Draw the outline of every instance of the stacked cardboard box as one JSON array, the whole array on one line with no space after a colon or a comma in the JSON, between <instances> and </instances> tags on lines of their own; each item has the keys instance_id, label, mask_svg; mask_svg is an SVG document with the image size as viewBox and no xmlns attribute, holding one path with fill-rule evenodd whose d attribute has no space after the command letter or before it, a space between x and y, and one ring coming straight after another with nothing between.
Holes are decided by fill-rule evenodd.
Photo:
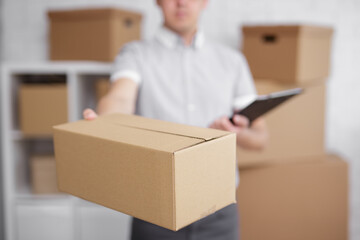
<instances>
[{"instance_id":1,"label":"stacked cardboard box","mask_svg":"<svg viewBox=\"0 0 360 240\"><path fill-rule=\"evenodd\" d=\"M298 83L311 82L318 79L325 79L328 75L329 71L330 53L332 29L327 27L299 25L293 26L247 26L243 28L244 38L244 46L243 51L247 58L253 75L257 79L274 79L284 83Z\"/></svg>"},{"instance_id":2,"label":"stacked cardboard box","mask_svg":"<svg viewBox=\"0 0 360 240\"><path fill-rule=\"evenodd\" d=\"M287 239L296 240L343 240L347 239L347 222L348 214L347 207L348 197L347 164L340 158L329 154L325 159L321 156L301 158L296 162L289 164L284 163L273 165L245 169L241 170L241 183L237 193L241 222L241 240L283 240Z\"/></svg>"},{"instance_id":3,"label":"stacked cardboard box","mask_svg":"<svg viewBox=\"0 0 360 240\"><path fill-rule=\"evenodd\" d=\"M31 176L32 192L35 194L50 194L59 193L57 186L56 173L56 166L55 157L52 155L35 155L31 157L30 163L31 169Z\"/></svg>"},{"instance_id":4,"label":"stacked cardboard box","mask_svg":"<svg viewBox=\"0 0 360 240\"><path fill-rule=\"evenodd\" d=\"M318 155L322 155L325 153L324 146L324 123L325 113L326 83L323 81L319 81L312 84L281 84L272 80L257 80L255 84L259 95L296 87L304 87L304 93L291 99L265 115L266 122L268 127L270 139L267 147L262 152L255 152L238 149L239 166L244 167L263 164L277 160L285 159L289 161L298 157L302 157Z\"/></svg>"},{"instance_id":5,"label":"stacked cardboard box","mask_svg":"<svg viewBox=\"0 0 360 240\"><path fill-rule=\"evenodd\" d=\"M50 24L50 56L51 60L85 60L108 61L113 61L119 50L124 44L131 41L140 39L141 21L142 17L140 13L113 8L106 8L102 9L87 9L52 11L49 12Z\"/></svg>"},{"instance_id":6,"label":"stacked cardboard box","mask_svg":"<svg viewBox=\"0 0 360 240\"><path fill-rule=\"evenodd\" d=\"M25 83L21 84L19 91L19 107L20 129L25 136L34 137L52 137L52 126L58 124L63 123L68 121L67 92L67 87L65 83Z\"/></svg>"},{"instance_id":7,"label":"stacked cardboard box","mask_svg":"<svg viewBox=\"0 0 360 240\"><path fill-rule=\"evenodd\" d=\"M280 239L347 239L347 164L341 158L327 154L324 148L324 132L326 97L326 78L329 72L329 63L331 36L332 31L329 27L299 26L249 26L243 28L244 38L244 45L243 50L255 78L256 87L259 94L263 94L298 87L304 88L304 93L286 102L265 116L270 135L269 144L265 150L258 152L252 152L242 149L238 149L238 159L241 179L238 191L238 199L241 218L241 240Z\"/></svg>"}]
</instances>

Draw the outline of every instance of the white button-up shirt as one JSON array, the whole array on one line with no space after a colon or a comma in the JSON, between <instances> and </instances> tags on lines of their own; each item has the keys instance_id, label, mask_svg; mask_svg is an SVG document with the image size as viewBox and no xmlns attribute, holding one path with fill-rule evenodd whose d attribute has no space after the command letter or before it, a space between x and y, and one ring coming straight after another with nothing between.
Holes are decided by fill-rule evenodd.
<instances>
[{"instance_id":1,"label":"white button-up shirt","mask_svg":"<svg viewBox=\"0 0 360 240\"><path fill-rule=\"evenodd\" d=\"M131 79L139 84L138 96L136 106L136 114L146 117L186 124L203 127L207 127L216 119L225 115L230 116L234 107L240 107L256 96L253 80L244 56L239 52L224 46L206 41L204 35L198 30L190 46L184 45L182 39L175 33L163 27L153 39L148 41L137 41L126 44L115 59L114 70L110 80L114 81L120 78L127 78Z\"/></svg>"}]
</instances>

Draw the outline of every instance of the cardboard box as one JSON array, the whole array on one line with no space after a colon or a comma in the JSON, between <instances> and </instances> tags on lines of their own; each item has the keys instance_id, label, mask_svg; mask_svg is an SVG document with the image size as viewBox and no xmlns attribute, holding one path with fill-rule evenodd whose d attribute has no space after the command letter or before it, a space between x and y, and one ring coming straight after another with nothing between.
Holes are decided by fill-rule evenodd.
<instances>
[{"instance_id":1,"label":"cardboard box","mask_svg":"<svg viewBox=\"0 0 360 240\"><path fill-rule=\"evenodd\" d=\"M21 84L19 91L19 106L20 128L24 136L47 137L52 135L52 126L58 124L64 123L68 121L67 94L67 89L66 84Z\"/></svg>"},{"instance_id":2,"label":"cardboard box","mask_svg":"<svg viewBox=\"0 0 360 240\"><path fill-rule=\"evenodd\" d=\"M318 79L324 79L328 77L329 71L332 29L327 27L322 27L302 25L295 25L291 26L243 26L243 52L247 59L254 77L264 79L275 79L284 83L300 83L312 81Z\"/></svg>"},{"instance_id":3,"label":"cardboard box","mask_svg":"<svg viewBox=\"0 0 360 240\"><path fill-rule=\"evenodd\" d=\"M110 80L106 78L104 78L96 80L95 84L95 88L96 98L98 102L102 97L106 95L110 89L110 84L111 86Z\"/></svg>"},{"instance_id":4,"label":"cardboard box","mask_svg":"<svg viewBox=\"0 0 360 240\"><path fill-rule=\"evenodd\" d=\"M324 124L325 118L326 88L324 81L320 81L311 85L289 85L280 84L276 82L268 80L256 80L255 82L258 94L265 94L292 88L297 87L304 87L304 92L300 95L294 97L271 111L264 116L266 121L269 134L269 139L268 144L264 150L260 151L250 151L238 148L238 162L240 167L244 167L274 162L277 159L289 161L298 157L303 157L317 155L323 155L325 152L325 128Z\"/></svg>"},{"instance_id":5,"label":"cardboard box","mask_svg":"<svg viewBox=\"0 0 360 240\"><path fill-rule=\"evenodd\" d=\"M138 13L112 8L106 8L102 9L89 9L75 10L51 11L48 13L50 20L50 60L86 60L113 61L121 47L126 43L131 41L140 39L141 23L141 15Z\"/></svg>"},{"instance_id":6,"label":"cardboard box","mask_svg":"<svg viewBox=\"0 0 360 240\"><path fill-rule=\"evenodd\" d=\"M346 240L348 235L348 168L346 162L334 155L327 155L324 161L322 156L289 164L285 163L266 167L242 169L240 173L241 179L237 195L241 218L240 224L241 240L283 240L287 239L296 240Z\"/></svg>"},{"instance_id":7,"label":"cardboard box","mask_svg":"<svg viewBox=\"0 0 360 240\"><path fill-rule=\"evenodd\" d=\"M52 155L35 155L31 157L30 162L31 171L30 176L31 176L32 192L35 194L48 194L59 193L57 186L56 170L56 166L55 157Z\"/></svg>"},{"instance_id":8,"label":"cardboard box","mask_svg":"<svg viewBox=\"0 0 360 240\"><path fill-rule=\"evenodd\" d=\"M93 202L172 230L177 230L226 206L235 202L236 188L235 184L236 156L236 138L234 133L212 129L195 127L140 117L134 115L113 114L100 117L92 121L80 121L54 127L55 152L57 163L57 173L60 190Z\"/></svg>"}]
</instances>

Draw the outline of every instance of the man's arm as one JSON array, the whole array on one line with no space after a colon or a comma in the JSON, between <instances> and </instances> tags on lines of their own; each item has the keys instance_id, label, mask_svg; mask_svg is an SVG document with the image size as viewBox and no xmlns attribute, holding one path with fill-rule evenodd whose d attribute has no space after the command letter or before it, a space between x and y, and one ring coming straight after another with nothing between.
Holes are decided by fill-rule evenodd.
<instances>
[{"instance_id":1,"label":"man's arm","mask_svg":"<svg viewBox=\"0 0 360 240\"><path fill-rule=\"evenodd\" d=\"M85 109L83 112L83 117L88 120L91 120L95 118L99 115L114 113L119 112L117 113L133 114L135 111L135 107L138 89L138 84L134 81L130 79L124 78L120 78L113 82L109 91L105 96L101 98L98 104L97 109L97 114L91 109Z\"/></svg>"},{"instance_id":2,"label":"man's arm","mask_svg":"<svg viewBox=\"0 0 360 240\"><path fill-rule=\"evenodd\" d=\"M237 115L233 118L234 124L231 123L227 116L222 117L213 122L209 127L227 131L235 132L237 136L237 145L242 148L249 150L262 150L267 144L269 138L265 120L261 117L253 121L249 128L249 122L247 118L243 116Z\"/></svg>"}]
</instances>

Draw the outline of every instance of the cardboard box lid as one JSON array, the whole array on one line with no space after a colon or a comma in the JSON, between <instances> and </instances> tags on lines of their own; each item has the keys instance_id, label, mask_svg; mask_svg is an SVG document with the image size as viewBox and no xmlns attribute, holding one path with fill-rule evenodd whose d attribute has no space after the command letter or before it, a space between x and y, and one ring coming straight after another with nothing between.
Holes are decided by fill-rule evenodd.
<instances>
[{"instance_id":1,"label":"cardboard box lid","mask_svg":"<svg viewBox=\"0 0 360 240\"><path fill-rule=\"evenodd\" d=\"M174 152L185 148L227 135L232 133L215 129L203 128L168 122L164 121L146 118L138 116L116 113L117 114L112 114L101 116L94 120L89 121L85 120L55 126L53 129L68 132L86 135L94 137L123 143L166 152Z\"/></svg>"},{"instance_id":2,"label":"cardboard box lid","mask_svg":"<svg viewBox=\"0 0 360 240\"><path fill-rule=\"evenodd\" d=\"M103 18L118 17L126 17L131 18L137 20L141 20L142 16L141 14L136 12L123 10L124 9L112 8L95 8L93 9L83 9L61 10L56 10L50 11L49 10L48 15L51 20L86 20Z\"/></svg>"},{"instance_id":3,"label":"cardboard box lid","mask_svg":"<svg viewBox=\"0 0 360 240\"><path fill-rule=\"evenodd\" d=\"M307 25L246 25L244 26L243 27L243 33L251 35L252 34L287 34L296 35L303 34L301 35L324 36L331 36L334 30L330 27L325 26Z\"/></svg>"}]
</instances>

